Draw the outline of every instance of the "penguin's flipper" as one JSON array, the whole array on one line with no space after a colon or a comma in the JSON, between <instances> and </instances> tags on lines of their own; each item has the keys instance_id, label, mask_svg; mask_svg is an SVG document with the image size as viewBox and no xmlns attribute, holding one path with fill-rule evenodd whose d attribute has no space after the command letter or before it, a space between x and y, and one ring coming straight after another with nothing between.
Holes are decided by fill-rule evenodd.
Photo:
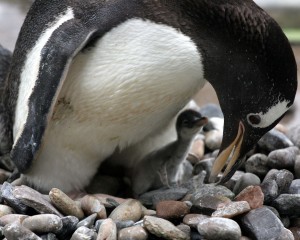
<instances>
[{"instance_id":1,"label":"penguin's flipper","mask_svg":"<svg viewBox=\"0 0 300 240\"><path fill-rule=\"evenodd\" d=\"M97 29L84 26L81 22L74 18L67 21L62 24L50 34L46 35L48 31L42 32L34 48L30 51L39 58L39 63L28 68L37 66L36 75L32 74L31 69L29 76L21 77L17 102L14 127L14 143L11 155L13 161L21 173L26 171L30 166L41 146L43 136L48 123L52 116L54 107L61 88L65 79L70 65L74 57L87 44ZM32 84L32 87L28 87L28 77Z\"/></svg>"}]
</instances>

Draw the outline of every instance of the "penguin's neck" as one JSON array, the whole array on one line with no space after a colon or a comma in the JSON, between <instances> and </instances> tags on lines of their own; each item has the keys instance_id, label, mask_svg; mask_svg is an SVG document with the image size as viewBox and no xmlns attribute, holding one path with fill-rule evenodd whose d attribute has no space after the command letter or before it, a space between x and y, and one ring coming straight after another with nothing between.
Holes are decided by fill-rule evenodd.
<instances>
[{"instance_id":1,"label":"penguin's neck","mask_svg":"<svg viewBox=\"0 0 300 240\"><path fill-rule=\"evenodd\" d=\"M186 138L182 137L178 134L177 141L175 143L175 148L174 155L178 160L182 161L184 156L187 154L191 146L192 142L194 138L194 136L190 138Z\"/></svg>"}]
</instances>

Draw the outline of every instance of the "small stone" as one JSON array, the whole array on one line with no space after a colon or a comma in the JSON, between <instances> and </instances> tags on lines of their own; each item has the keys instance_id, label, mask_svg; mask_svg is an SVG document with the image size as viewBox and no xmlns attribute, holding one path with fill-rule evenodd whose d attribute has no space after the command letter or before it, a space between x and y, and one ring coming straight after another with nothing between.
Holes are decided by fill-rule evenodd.
<instances>
[{"instance_id":1,"label":"small stone","mask_svg":"<svg viewBox=\"0 0 300 240\"><path fill-rule=\"evenodd\" d=\"M289 130L287 135L292 142L298 147L300 148L300 126L299 124L295 126Z\"/></svg>"},{"instance_id":2,"label":"small stone","mask_svg":"<svg viewBox=\"0 0 300 240\"><path fill-rule=\"evenodd\" d=\"M258 146L262 149L268 152L271 152L278 149L282 149L293 146L294 145L288 137L282 133L275 129L273 129L267 133L262 137L258 143Z\"/></svg>"},{"instance_id":3,"label":"small stone","mask_svg":"<svg viewBox=\"0 0 300 240\"><path fill-rule=\"evenodd\" d=\"M97 240L116 240L117 238L117 229L116 225L112 219L108 218L109 219L104 220L100 226L98 233L98 235Z\"/></svg>"},{"instance_id":4,"label":"small stone","mask_svg":"<svg viewBox=\"0 0 300 240\"><path fill-rule=\"evenodd\" d=\"M241 218L241 225L242 231L248 235L252 239L262 240L271 239L277 239L284 227L279 219L271 210L266 207L260 207L262 208L255 209L251 211L247 214Z\"/></svg>"},{"instance_id":5,"label":"small stone","mask_svg":"<svg viewBox=\"0 0 300 240\"><path fill-rule=\"evenodd\" d=\"M0 219L0 226L4 226L8 224L14 223L18 223L20 224L22 223L24 219L28 217L27 215L15 214L7 214L9 215L2 216Z\"/></svg>"},{"instance_id":6,"label":"small stone","mask_svg":"<svg viewBox=\"0 0 300 240\"><path fill-rule=\"evenodd\" d=\"M127 220L129 221L115 221L116 225L118 231L122 229L131 227L135 225L135 222L131 220Z\"/></svg>"},{"instance_id":7,"label":"small stone","mask_svg":"<svg viewBox=\"0 0 300 240\"><path fill-rule=\"evenodd\" d=\"M274 202L274 206L278 211L281 215L287 215L290 217L300 217L300 207L299 209L300 203L300 194L281 194Z\"/></svg>"},{"instance_id":8,"label":"small stone","mask_svg":"<svg viewBox=\"0 0 300 240\"><path fill-rule=\"evenodd\" d=\"M212 213L212 217L219 217L228 218L232 218L234 217L250 211L251 209L248 202L244 201L236 201L238 202L233 202L229 203L222 207L217 209L216 211Z\"/></svg>"},{"instance_id":9,"label":"small stone","mask_svg":"<svg viewBox=\"0 0 300 240\"><path fill-rule=\"evenodd\" d=\"M156 211L151 209L148 209L143 206L142 207L142 217L147 216L152 216L156 215Z\"/></svg>"},{"instance_id":10,"label":"small stone","mask_svg":"<svg viewBox=\"0 0 300 240\"><path fill-rule=\"evenodd\" d=\"M38 212L44 214L54 214L59 216L62 217L62 214L56 210L44 196L35 190L23 185L24 186L19 186L15 187L12 194L24 204L34 209Z\"/></svg>"},{"instance_id":11,"label":"small stone","mask_svg":"<svg viewBox=\"0 0 300 240\"><path fill-rule=\"evenodd\" d=\"M210 130L209 132L205 133L205 144L207 148L213 151L219 149L220 149L222 141L223 135L223 131L217 130Z\"/></svg>"},{"instance_id":12,"label":"small stone","mask_svg":"<svg viewBox=\"0 0 300 240\"><path fill-rule=\"evenodd\" d=\"M50 232L57 233L62 229L63 225L61 219L57 215L51 214L41 214L39 215L31 216L26 218L23 220L22 225L33 232L38 233L46 233Z\"/></svg>"},{"instance_id":13,"label":"small stone","mask_svg":"<svg viewBox=\"0 0 300 240\"><path fill-rule=\"evenodd\" d=\"M245 166L246 172L255 174L256 175L259 177L263 177L268 173L269 169L269 168L267 165L268 158L267 156L263 154L258 153L253 155L246 161Z\"/></svg>"},{"instance_id":14,"label":"small stone","mask_svg":"<svg viewBox=\"0 0 300 240\"><path fill-rule=\"evenodd\" d=\"M190 236L191 233L191 229L188 225L182 224L175 226L180 230L186 234L186 236Z\"/></svg>"},{"instance_id":15,"label":"small stone","mask_svg":"<svg viewBox=\"0 0 300 240\"><path fill-rule=\"evenodd\" d=\"M223 186L219 185L209 184L205 184L193 194L192 198L195 199L196 199L203 196L217 196L226 197L230 199L233 199L235 195L234 194L233 192L232 192L227 188Z\"/></svg>"},{"instance_id":16,"label":"small stone","mask_svg":"<svg viewBox=\"0 0 300 240\"><path fill-rule=\"evenodd\" d=\"M113 211L108 217L115 221L124 221L128 220L137 221L141 219L142 215L142 206L140 202L136 200L132 199L130 199L125 202L117 207Z\"/></svg>"},{"instance_id":17,"label":"small stone","mask_svg":"<svg viewBox=\"0 0 300 240\"><path fill-rule=\"evenodd\" d=\"M84 214L81 208L77 205L75 201L74 201L70 198L64 193L60 190L56 188L54 188L49 192L49 196L51 201L53 205L63 213L66 215L71 215L76 217L79 219L83 219L84 215Z\"/></svg>"},{"instance_id":18,"label":"small stone","mask_svg":"<svg viewBox=\"0 0 300 240\"><path fill-rule=\"evenodd\" d=\"M272 204L272 203L278 196L279 195L278 190L278 186L275 180L267 180L269 181L265 181L260 185L263 193L264 195L264 203L267 204Z\"/></svg>"},{"instance_id":19,"label":"small stone","mask_svg":"<svg viewBox=\"0 0 300 240\"><path fill-rule=\"evenodd\" d=\"M288 229L284 228L281 232L279 237L276 239L289 240L294 240L294 237L292 232Z\"/></svg>"},{"instance_id":20,"label":"small stone","mask_svg":"<svg viewBox=\"0 0 300 240\"><path fill-rule=\"evenodd\" d=\"M0 218L3 216L10 214L14 214L14 210L10 207L5 205L0 205Z\"/></svg>"},{"instance_id":21,"label":"small stone","mask_svg":"<svg viewBox=\"0 0 300 240\"><path fill-rule=\"evenodd\" d=\"M279 171L275 174L276 178L275 180L278 186L278 190L279 194L288 193L290 186L294 178L293 174L289 171L284 169Z\"/></svg>"},{"instance_id":22,"label":"small stone","mask_svg":"<svg viewBox=\"0 0 300 240\"><path fill-rule=\"evenodd\" d=\"M215 217L211 217L213 218L206 219L199 223L197 228L200 234L204 238L209 240L226 239L235 240L239 240L241 236L241 230L238 224L234 221L230 219L221 218ZM223 237L226 236L225 238Z\"/></svg>"},{"instance_id":23,"label":"small stone","mask_svg":"<svg viewBox=\"0 0 300 240\"><path fill-rule=\"evenodd\" d=\"M289 228L289 229L292 233L294 237L295 240L300 240L300 228L298 227L291 227L293 228Z\"/></svg>"},{"instance_id":24,"label":"small stone","mask_svg":"<svg viewBox=\"0 0 300 240\"><path fill-rule=\"evenodd\" d=\"M70 239L72 234L74 233L77 227L77 225L79 221L79 219L74 216L68 216L61 218L61 219L63 226L61 230L57 233L57 235L59 238L60 239Z\"/></svg>"},{"instance_id":25,"label":"small stone","mask_svg":"<svg viewBox=\"0 0 300 240\"><path fill-rule=\"evenodd\" d=\"M88 240L95 239L96 233L92 230L86 227L83 226L79 228L75 231L70 240Z\"/></svg>"},{"instance_id":26,"label":"small stone","mask_svg":"<svg viewBox=\"0 0 300 240\"><path fill-rule=\"evenodd\" d=\"M282 216L281 221L285 228L288 228L290 225L290 221L289 217L283 217Z\"/></svg>"},{"instance_id":27,"label":"small stone","mask_svg":"<svg viewBox=\"0 0 300 240\"><path fill-rule=\"evenodd\" d=\"M246 173L242 171L236 171L232 177L225 183L223 185L232 191L233 191L234 187L239 179Z\"/></svg>"},{"instance_id":28,"label":"small stone","mask_svg":"<svg viewBox=\"0 0 300 240\"><path fill-rule=\"evenodd\" d=\"M55 234L51 233L46 234L39 237L43 240L58 240L58 239Z\"/></svg>"},{"instance_id":29,"label":"small stone","mask_svg":"<svg viewBox=\"0 0 300 240\"><path fill-rule=\"evenodd\" d=\"M136 240L147 240L148 238L148 234L146 230L143 227L139 226L131 226L133 227L125 228L119 231L118 238L118 240L131 240L129 239Z\"/></svg>"},{"instance_id":30,"label":"small stone","mask_svg":"<svg viewBox=\"0 0 300 240\"><path fill-rule=\"evenodd\" d=\"M298 180L300 177L300 155L297 155L295 162L294 168L295 176Z\"/></svg>"},{"instance_id":31,"label":"small stone","mask_svg":"<svg viewBox=\"0 0 300 240\"><path fill-rule=\"evenodd\" d=\"M163 202L159 202L156 206L157 217L163 218L166 219L176 219L180 218L189 213L190 209L190 208L186 203L178 201L161 201Z\"/></svg>"},{"instance_id":32,"label":"small stone","mask_svg":"<svg viewBox=\"0 0 300 240\"><path fill-rule=\"evenodd\" d=\"M150 206L154 206L159 202L166 200L179 200L181 199L187 194L189 190L187 188L177 187L173 187L171 188L167 188L169 189L164 188L148 192L139 196L139 200L145 205Z\"/></svg>"},{"instance_id":33,"label":"small stone","mask_svg":"<svg viewBox=\"0 0 300 240\"><path fill-rule=\"evenodd\" d=\"M273 151L268 155L267 164L270 168L279 169L293 169L296 159L296 157L299 152L299 151L298 147L292 146L294 147L287 147L289 148L275 150Z\"/></svg>"},{"instance_id":34,"label":"small stone","mask_svg":"<svg viewBox=\"0 0 300 240\"><path fill-rule=\"evenodd\" d=\"M97 214L95 213L91 215L86 218L85 218L82 220L77 224L77 228L81 227L82 226L89 228L91 228L94 224L97 217Z\"/></svg>"},{"instance_id":35,"label":"small stone","mask_svg":"<svg viewBox=\"0 0 300 240\"><path fill-rule=\"evenodd\" d=\"M144 219L144 225L147 230L154 235L158 237L173 240L188 240L189 238L186 234L177 228L170 222L166 220L160 218L149 216L145 216Z\"/></svg>"},{"instance_id":36,"label":"small stone","mask_svg":"<svg viewBox=\"0 0 300 240\"><path fill-rule=\"evenodd\" d=\"M29 240L27 239L34 240L40 240L42 239L28 229L24 227L17 223L13 223L5 226L3 230L3 233L7 240L17 240L15 239L22 240Z\"/></svg>"},{"instance_id":37,"label":"small stone","mask_svg":"<svg viewBox=\"0 0 300 240\"><path fill-rule=\"evenodd\" d=\"M88 216L94 213L97 213L97 218L99 219L103 219L107 218L106 208L105 207L98 199L93 196L86 195L85 197L81 199L81 207L84 213L84 214Z\"/></svg>"},{"instance_id":38,"label":"small stone","mask_svg":"<svg viewBox=\"0 0 300 240\"><path fill-rule=\"evenodd\" d=\"M205 150L205 144L203 140L204 139L202 139L198 137L196 137L193 142L190 150L189 153L196 157L196 159L200 160L201 159L203 158ZM192 164L196 164L198 162L191 162Z\"/></svg>"},{"instance_id":39,"label":"small stone","mask_svg":"<svg viewBox=\"0 0 300 240\"><path fill-rule=\"evenodd\" d=\"M205 178L205 182L208 182L209 177L211 173L211 170L215 160L215 158L210 158L199 161L196 165L195 164L193 171L193 175L197 175L201 173L202 171L206 171L206 173L207 173Z\"/></svg>"},{"instance_id":40,"label":"small stone","mask_svg":"<svg viewBox=\"0 0 300 240\"><path fill-rule=\"evenodd\" d=\"M233 190L233 191L236 195L238 194L244 189L249 186L261 185L260 184L261 182L259 178L255 175L251 173L245 173L237 182Z\"/></svg>"},{"instance_id":41,"label":"small stone","mask_svg":"<svg viewBox=\"0 0 300 240\"><path fill-rule=\"evenodd\" d=\"M197 228L198 224L205 219L209 218L209 216L201 214L187 214L183 219L183 223L193 228Z\"/></svg>"},{"instance_id":42,"label":"small stone","mask_svg":"<svg viewBox=\"0 0 300 240\"><path fill-rule=\"evenodd\" d=\"M195 199L192 200L193 205L191 209L191 212L194 213L198 213L203 214L210 215L220 207L225 205L231 202L231 201L229 198L221 196L212 196L206 195L204 196L200 196L199 198Z\"/></svg>"},{"instance_id":43,"label":"small stone","mask_svg":"<svg viewBox=\"0 0 300 240\"><path fill-rule=\"evenodd\" d=\"M235 200L238 201L247 201L251 209L255 209L263 206L264 200L264 194L260 186L249 186L246 188L235 197Z\"/></svg>"},{"instance_id":44,"label":"small stone","mask_svg":"<svg viewBox=\"0 0 300 240\"><path fill-rule=\"evenodd\" d=\"M295 179L297 180L293 180L289 188L289 189L288 193L291 194L300 194L300 179Z\"/></svg>"},{"instance_id":45,"label":"small stone","mask_svg":"<svg viewBox=\"0 0 300 240\"><path fill-rule=\"evenodd\" d=\"M95 194L91 195L93 196L99 200L106 208L114 208L123 203L127 200L126 199L120 198L105 194Z\"/></svg>"}]
</instances>

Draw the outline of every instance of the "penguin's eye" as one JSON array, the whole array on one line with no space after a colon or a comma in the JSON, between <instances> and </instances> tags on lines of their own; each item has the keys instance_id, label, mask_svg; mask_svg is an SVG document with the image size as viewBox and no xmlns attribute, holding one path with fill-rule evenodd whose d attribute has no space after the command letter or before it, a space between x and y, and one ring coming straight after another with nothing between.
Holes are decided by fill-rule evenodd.
<instances>
[{"instance_id":1,"label":"penguin's eye","mask_svg":"<svg viewBox=\"0 0 300 240\"><path fill-rule=\"evenodd\" d=\"M260 115L252 114L248 116L248 122L253 125L257 125L261 123L261 117Z\"/></svg>"}]
</instances>

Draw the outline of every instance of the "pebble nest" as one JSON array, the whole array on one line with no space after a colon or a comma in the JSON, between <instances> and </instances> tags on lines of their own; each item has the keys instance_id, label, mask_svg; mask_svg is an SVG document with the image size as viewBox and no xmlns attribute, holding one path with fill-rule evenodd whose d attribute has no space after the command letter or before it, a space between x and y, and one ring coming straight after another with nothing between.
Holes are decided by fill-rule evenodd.
<instances>
[{"instance_id":1,"label":"pebble nest","mask_svg":"<svg viewBox=\"0 0 300 240\"><path fill-rule=\"evenodd\" d=\"M97 175L86 193L72 199L59 189L54 188L47 194L43 194L27 186L14 186L6 181L11 174L8 170L0 169L1 190L0 195L0 239L14 240L18 239L77 240L89 239L93 240L164 239L180 240L191 239L225 239L234 240L259 239L263 240L270 239L284 240L300 238L300 125L287 130L284 126L279 125L264 136L247 156L247 160L228 182L223 185L209 184L207 181L222 138L222 114L217 107L209 105L200 110L202 114L209 117L210 122L195 139L185 162L185 177L183 182L174 186L168 186L145 193L137 199L130 198L128 183L122 177ZM99 180L102 184L102 188L98 187Z\"/></svg>"}]
</instances>

